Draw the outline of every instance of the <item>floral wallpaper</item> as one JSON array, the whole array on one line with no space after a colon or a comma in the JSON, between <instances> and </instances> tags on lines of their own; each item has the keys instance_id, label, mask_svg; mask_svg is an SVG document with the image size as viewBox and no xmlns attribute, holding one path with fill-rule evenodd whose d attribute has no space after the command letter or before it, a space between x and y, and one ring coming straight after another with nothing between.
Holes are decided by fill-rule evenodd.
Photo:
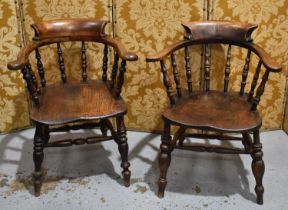
<instances>
[{"instance_id":1,"label":"floral wallpaper","mask_svg":"<svg viewBox=\"0 0 288 210\"><path fill-rule=\"evenodd\" d=\"M29 101L20 74L16 72L9 72L6 67L7 62L15 58L21 46L26 44L33 36L33 31L30 27L31 23L50 19L65 18L93 17L111 21L106 29L106 33L112 34L112 30L123 43L129 51L137 52L139 61L127 64L127 69L123 91L123 96L129 109L126 119L128 129L151 131L160 130L162 126L161 113L167 105L167 97L162 82L162 78L158 63L148 63L144 60L146 56L160 51L168 44L183 38L183 29L180 22L204 20L208 0L173 0L169 1L153 0L102 0L98 1L88 0L1 0L0 5L0 87L0 133L29 126ZM217 20L234 20L260 24L254 35L254 41L260 45L283 66L282 74L271 74L259 108L263 119L263 129L279 129L282 123L284 106L285 79L288 66L288 0L211 0L211 18ZM62 46L68 77L72 80L81 78L81 74L77 68L80 64L79 44L73 43L66 43ZM60 80L60 76L57 61L53 58L56 54L55 47L44 47L40 52L44 62L44 67L49 65L49 69L46 73L48 81ZM235 49L231 49L235 56L232 63L231 82L230 89L238 89L240 84L236 82L242 77L239 73L242 69L245 52ZM101 53L96 53L103 48L89 43L88 48L88 65L92 66L90 77L95 78L100 76L101 72L96 70L100 68L102 58ZM199 80L199 72L201 57L201 48L190 52L192 59L192 74L197 75L194 84ZM218 57L225 55L225 49L221 47L213 47L212 61L217 67L223 64L216 62ZM223 85L217 81L217 72L212 68L212 86L216 87ZM179 77L184 82L185 75L183 71ZM256 60L252 58L252 67L257 66ZM251 80L252 75L248 74L248 84ZM34 61L31 56L32 65L36 66Z\"/></svg>"},{"instance_id":2,"label":"floral wallpaper","mask_svg":"<svg viewBox=\"0 0 288 210\"><path fill-rule=\"evenodd\" d=\"M29 126L29 122L27 96L24 84L21 79L22 75L17 72L10 72L6 66L8 62L16 57L18 52L20 48L20 39L17 26L17 22L15 6L14 1L6 0L1 0L0 3L0 96L0 131L9 131L17 128L21 128Z\"/></svg>"}]
</instances>

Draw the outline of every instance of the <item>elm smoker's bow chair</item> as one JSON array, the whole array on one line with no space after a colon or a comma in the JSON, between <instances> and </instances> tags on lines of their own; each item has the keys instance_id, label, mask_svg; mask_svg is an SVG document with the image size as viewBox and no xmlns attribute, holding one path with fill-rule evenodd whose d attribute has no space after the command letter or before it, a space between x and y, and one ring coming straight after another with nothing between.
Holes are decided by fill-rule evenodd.
<instances>
[{"instance_id":1,"label":"elm smoker's bow chair","mask_svg":"<svg viewBox=\"0 0 288 210\"><path fill-rule=\"evenodd\" d=\"M264 163L262 159L263 154L259 136L259 130L261 126L261 119L257 111L257 106L263 93L270 72L277 72L281 71L281 67L270 58L264 51L264 50L252 42L251 34L257 25L232 22L210 21L205 22L191 22L183 25L186 31L185 39L169 46L158 54L146 57L148 62L159 61L160 63L163 80L170 102L170 107L165 110L162 116L164 123L164 130L161 139L161 153L159 157L160 177L158 182L159 188L158 196L163 198L165 189L167 182L166 175L171 159L171 153L174 148L196 151L202 151L224 153L249 154L252 156L252 170L256 180L256 185L255 189L257 196L257 203L262 205L264 189L262 185L262 179L264 172ZM225 67L223 69L224 91L218 90L210 90L210 69L211 65L210 58L211 53L210 44L224 44L228 45ZM231 51L232 45L240 47L248 51L243 69L241 85L239 92L228 92L229 75L231 71ZM193 45L204 45L204 56L203 60L204 66L204 90L192 90L191 67L190 63L189 46ZM231 148L216 146L212 146L184 143L185 137L207 138L223 140L241 140L245 149L237 148ZM185 94L181 88L177 64L175 54L183 49L188 88ZM245 87L249 69L250 58L253 52L259 59L249 93L245 93ZM170 55L176 89L177 96L174 95L168 72L164 61ZM185 134L186 128L201 129L199 130L219 132L217 135L208 134ZM258 78L261 70L261 65L266 68L262 80L257 87ZM172 139L170 135L171 124L179 127ZM226 135L222 133L242 133L242 138L238 138ZM250 136L249 132L253 132L253 142ZM257 85L256 95L253 93Z\"/></svg>"},{"instance_id":2,"label":"elm smoker's bow chair","mask_svg":"<svg viewBox=\"0 0 288 210\"><path fill-rule=\"evenodd\" d=\"M34 183L35 195L39 197L42 180L41 173L41 166L44 156L43 149L46 147L69 146L74 145L89 144L113 139L117 143L122 161L121 166L123 170L124 183L127 188L130 184L130 175L128 157L128 146L124 121L124 116L127 110L123 100L120 95L126 69L126 61L134 61L138 59L136 54L127 52L122 44L118 41L106 35L104 29L107 22L90 19L63 19L61 20L54 20L38 23L31 26L35 31L35 36L32 41L20 51L16 61L10 62L7 67L11 70L21 70L29 92L32 98L33 104L30 117L36 125L36 129L34 139L34 147L33 158L35 166ZM82 81L72 82L67 82L66 72L60 42L67 42L78 41L82 43L79 55L81 57ZM55 44L57 48L58 60L62 83L46 84L44 68L41 60L40 47ZM87 70L86 42L94 42L104 44L103 67L102 80L88 80ZM100 128L102 135L97 135L87 138L69 139L58 141L49 142L50 132L66 131L78 129L91 129L93 128ZM35 52L40 83L42 87L39 87L37 79L30 65L28 57L34 50ZM107 80L108 60L108 45L114 49L114 63L111 72L111 80ZM115 131L109 118L116 118L117 131ZM122 61L118 72L118 63L120 58ZM111 132L111 136L107 136L108 129ZM72 125L66 124L74 122Z\"/></svg>"}]
</instances>

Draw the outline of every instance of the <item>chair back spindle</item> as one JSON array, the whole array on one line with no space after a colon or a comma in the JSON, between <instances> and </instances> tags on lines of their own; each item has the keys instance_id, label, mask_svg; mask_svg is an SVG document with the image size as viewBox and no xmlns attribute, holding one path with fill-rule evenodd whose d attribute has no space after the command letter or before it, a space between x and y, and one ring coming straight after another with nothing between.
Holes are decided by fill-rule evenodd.
<instances>
[{"instance_id":1,"label":"chair back spindle","mask_svg":"<svg viewBox=\"0 0 288 210\"><path fill-rule=\"evenodd\" d=\"M204 69L203 71L204 67L204 55L205 47L203 44L201 48L201 53L200 66L199 71L200 69L200 73L199 77L200 75L199 84L199 89L202 90L204 89L203 83L204 73Z\"/></svg>"},{"instance_id":2,"label":"chair back spindle","mask_svg":"<svg viewBox=\"0 0 288 210\"><path fill-rule=\"evenodd\" d=\"M126 60L122 60L120 68L119 75L117 83L117 87L115 91L116 91L116 97L120 97L121 91L122 91L122 87L124 82L124 76L126 69Z\"/></svg>"},{"instance_id":3,"label":"chair back spindle","mask_svg":"<svg viewBox=\"0 0 288 210\"><path fill-rule=\"evenodd\" d=\"M28 67L27 68L29 72L31 79L31 81L35 88L36 93L39 94L40 94L40 89L39 89L37 81L34 73L30 64L26 66Z\"/></svg>"},{"instance_id":4,"label":"chair back spindle","mask_svg":"<svg viewBox=\"0 0 288 210\"><path fill-rule=\"evenodd\" d=\"M118 53L115 53L114 57L114 61L112 70L111 75L111 82L110 87L111 91L113 89L115 85L115 81L117 74L118 69L119 55Z\"/></svg>"},{"instance_id":5,"label":"chair back spindle","mask_svg":"<svg viewBox=\"0 0 288 210\"><path fill-rule=\"evenodd\" d=\"M210 48L208 44L205 44L204 51L204 76L205 86L205 90L208 91L210 90Z\"/></svg>"},{"instance_id":6,"label":"chair back spindle","mask_svg":"<svg viewBox=\"0 0 288 210\"><path fill-rule=\"evenodd\" d=\"M102 79L103 81L107 81L107 76L108 60L108 46L109 45L105 44L103 52L104 56L103 54L103 62L102 71L103 69Z\"/></svg>"},{"instance_id":7,"label":"chair back spindle","mask_svg":"<svg viewBox=\"0 0 288 210\"><path fill-rule=\"evenodd\" d=\"M37 105L39 105L39 100L38 96L37 87L36 87L34 82L32 82L33 78L32 80L30 68L28 67L30 64L21 69L23 77L23 78L26 82L27 86L27 88L32 98L33 102Z\"/></svg>"},{"instance_id":8,"label":"chair back spindle","mask_svg":"<svg viewBox=\"0 0 288 210\"><path fill-rule=\"evenodd\" d=\"M82 76L83 82L87 82L87 70L86 72L87 66L87 61L86 50L85 43L86 42L82 41L82 55L81 57L82 63L81 67L82 65Z\"/></svg>"},{"instance_id":9,"label":"chair back spindle","mask_svg":"<svg viewBox=\"0 0 288 210\"><path fill-rule=\"evenodd\" d=\"M188 90L191 94L192 90L192 86L191 71L191 67L190 60L189 49L187 45L185 48L185 62L186 74L187 80Z\"/></svg>"},{"instance_id":10,"label":"chair back spindle","mask_svg":"<svg viewBox=\"0 0 288 210\"><path fill-rule=\"evenodd\" d=\"M241 84L240 95L243 95L244 93L245 88L246 84L246 82L248 74L250 62L251 52L251 50L248 50L247 57L246 55L245 63L243 71Z\"/></svg>"},{"instance_id":11,"label":"chair back spindle","mask_svg":"<svg viewBox=\"0 0 288 210\"><path fill-rule=\"evenodd\" d=\"M167 94L170 100L170 104L173 105L175 104L175 101L173 96L173 92L170 81L169 76L167 72L167 69L163 60L160 60L161 71L163 75L163 82L166 89Z\"/></svg>"},{"instance_id":12,"label":"chair back spindle","mask_svg":"<svg viewBox=\"0 0 288 210\"><path fill-rule=\"evenodd\" d=\"M266 83L268 81L269 73L270 72L267 68L262 78L262 80L260 84L257 89L255 98L254 99L252 106L252 111L256 111L257 109L257 107L260 101L260 99L264 92Z\"/></svg>"},{"instance_id":13,"label":"chair back spindle","mask_svg":"<svg viewBox=\"0 0 288 210\"><path fill-rule=\"evenodd\" d=\"M254 95L254 91L257 85L258 80L260 71L261 69L262 62L261 59L258 63L258 64L256 68L252 83L251 82L251 87L249 93L248 101L251 102Z\"/></svg>"},{"instance_id":14,"label":"chair back spindle","mask_svg":"<svg viewBox=\"0 0 288 210\"><path fill-rule=\"evenodd\" d=\"M225 68L224 86L224 91L226 94L228 90L229 78L230 73L231 61L231 44L229 44L227 51L226 61Z\"/></svg>"},{"instance_id":15,"label":"chair back spindle","mask_svg":"<svg viewBox=\"0 0 288 210\"><path fill-rule=\"evenodd\" d=\"M57 42L57 47L58 61L59 67L60 69L62 82L65 83L67 82L67 80L66 76L65 71L64 59L62 54L62 50L59 42Z\"/></svg>"},{"instance_id":16,"label":"chair back spindle","mask_svg":"<svg viewBox=\"0 0 288 210\"><path fill-rule=\"evenodd\" d=\"M37 65L38 73L40 78L41 86L44 87L46 86L45 74L43 64L41 60L41 56L38 47L35 51L35 56L37 61Z\"/></svg>"},{"instance_id":17,"label":"chair back spindle","mask_svg":"<svg viewBox=\"0 0 288 210\"><path fill-rule=\"evenodd\" d=\"M174 80L176 85L177 95L179 97L181 97L182 96L180 82L178 71L177 65L174 53L171 53L171 59L173 70Z\"/></svg>"}]
</instances>

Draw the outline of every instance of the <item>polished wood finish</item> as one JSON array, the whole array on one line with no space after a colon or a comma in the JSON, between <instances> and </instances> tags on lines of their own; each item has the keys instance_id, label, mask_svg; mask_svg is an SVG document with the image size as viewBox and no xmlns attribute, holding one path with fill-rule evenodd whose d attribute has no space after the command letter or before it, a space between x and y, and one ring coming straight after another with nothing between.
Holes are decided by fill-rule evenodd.
<instances>
[{"instance_id":1,"label":"polished wood finish","mask_svg":"<svg viewBox=\"0 0 288 210\"><path fill-rule=\"evenodd\" d=\"M264 92L265 86L268 80L269 72L281 72L281 67L260 47L252 42L251 34L257 25L234 22L222 21L208 21L204 22L194 22L183 24L186 31L185 39L169 46L157 54L146 57L148 62L159 61L163 78L163 83L170 101L170 106L163 112L164 128L161 140L159 161L160 175L158 183L159 189L158 196L163 198L167 180L167 173L171 160L171 152L175 149L179 149L203 152L214 152L227 154L250 154L252 157L252 169L256 182L255 190L257 197L257 203L262 205L264 189L262 183L264 168L262 146L260 142L259 131L262 121L257 111L257 107ZM177 62L174 55L181 50L186 50L182 59L186 64L186 72L190 72L190 60L187 48L193 45L204 45L203 49L204 51L202 58L203 66L201 74L204 76L204 87L199 90L193 90L189 87L190 73L187 75L188 91L182 91L180 95L178 90L182 90L178 79L178 75L175 67ZM228 45L226 55L224 59L226 61L224 69L213 69L213 71L222 71L224 80L223 89L219 90L211 89L210 82L210 71L212 63L211 52L212 46L216 44L224 44ZM247 54L243 68L239 91L234 92L229 90L229 79L231 70L232 50L230 50L235 47L240 47L242 51L247 50ZM197 144L185 143L185 137L189 137L209 139L213 138L224 141L231 140L241 140L243 148L226 147L208 144ZM245 92L248 75L252 73L249 67L252 54L256 55L259 61L254 74L249 92ZM171 54L171 64L176 85L176 91L173 90L171 84L165 62L167 63ZM205 132L194 134L187 134L186 131L189 128L197 129ZM177 126L179 127L172 139L170 134L171 126ZM260 84L257 87L259 75L261 71L261 67L265 67ZM224 135L224 133L239 133L242 137L236 137ZM179 96L175 100L174 92ZM212 132L216 134L207 134L207 131ZM253 132L253 140L249 134Z\"/></svg>"},{"instance_id":2,"label":"polished wood finish","mask_svg":"<svg viewBox=\"0 0 288 210\"><path fill-rule=\"evenodd\" d=\"M186 32L186 38L193 40L201 40L205 42L214 42L218 40L221 42L225 41L230 42L237 42L241 43L246 42L251 42L252 40L251 35L254 30L258 27L256 24L249 24L237 22L223 21L198 21L194 22L186 23L182 24Z\"/></svg>"},{"instance_id":3,"label":"polished wood finish","mask_svg":"<svg viewBox=\"0 0 288 210\"><path fill-rule=\"evenodd\" d=\"M40 106L34 106L31 111L31 119L35 121L51 125L73 122L79 120L98 119L126 114L127 109L122 99L116 101L109 89L108 83L101 81L88 80L87 83L72 82L64 84L60 83L51 85L47 88L42 90L42 93L39 97Z\"/></svg>"},{"instance_id":4,"label":"polished wood finish","mask_svg":"<svg viewBox=\"0 0 288 210\"><path fill-rule=\"evenodd\" d=\"M212 90L208 92L197 91L182 97L173 107L166 109L163 113L164 120L177 125L195 128L215 131L234 132L238 132L251 131L260 127L262 122L258 112L252 112L250 107L251 105L247 100L247 96L239 97L239 92L230 92L226 94L222 92Z\"/></svg>"},{"instance_id":5,"label":"polished wood finish","mask_svg":"<svg viewBox=\"0 0 288 210\"><path fill-rule=\"evenodd\" d=\"M55 20L38 23L31 25L35 32L33 40L21 49L16 60L8 64L9 70L21 70L29 92L34 103L31 111L30 116L36 126L34 141L34 147L33 158L35 167L34 180L35 195L39 197L41 186L41 167L44 157L44 153L43 149L46 147L60 147L96 143L104 141L113 140L118 144L122 162L121 163L123 177L125 186L129 186L131 173L129 169L128 154L128 146L124 121L124 116L127 111L125 104L121 97L121 92L124 81L124 76L126 69L126 62L137 60L137 55L126 51L124 46L117 40L110 37L104 33L104 28L107 22L90 19L64 19L62 20ZM65 62L61 47L61 43L70 41L78 41L82 43L79 55L81 58L80 72L82 69L82 81L69 82L66 73ZM103 74L101 80L89 80L86 46L86 42L94 42L104 45L102 70ZM57 58L59 66L59 74L62 80L60 83L46 84L45 75L45 71L49 71L49 66L44 68L41 58L41 46L56 44ZM100 128L102 135L98 135L85 138L67 139L49 142L50 133L67 131L81 129L93 129ZM35 50L35 55L40 83L39 85L29 62L29 55ZM115 55L113 68L109 68L108 61L109 48ZM117 124L117 132L110 121L110 118L116 118ZM111 82L107 77L108 70L111 74ZM118 63L121 58L121 63L118 76ZM67 123L73 123L73 125L67 125Z\"/></svg>"},{"instance_id":6,"label":"polished wood finish","mask_svg":"<svg viewBox=\"0 0 288 210\"><path fill-rule=\"evenodd\" d=\"M85 36L86 37L102 37L106 36L104 30L107 23L106 21L98 21L100 20L95 21L95 19L88 19L84 18L82 19L59 19L42 22L36 23L30 26L34 29L35 35L33 39L33 40L38 41L48 39L48 40L61 37L72 37L77 38Z\"/></svg>"}]
</instances>

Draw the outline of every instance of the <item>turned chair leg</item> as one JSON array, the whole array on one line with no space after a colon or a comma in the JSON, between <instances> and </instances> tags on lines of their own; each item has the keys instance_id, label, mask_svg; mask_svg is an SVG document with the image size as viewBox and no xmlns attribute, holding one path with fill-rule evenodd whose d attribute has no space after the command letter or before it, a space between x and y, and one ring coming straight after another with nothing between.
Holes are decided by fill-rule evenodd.
<instances>
[{"instance_id":1,"label":"turned chair leg","mask_svg":"<svg viewBox=\"0 0 288 210\"><path fill-rule=\"evenodd\" d=\"M257 197L257 203L259 204L263 204L263 198L264 188L262 184L262 179L264 174L265 168L264 161L262 160L263 154L262 149L262 145L260 142L259 130L253 132L253 139L254 141L252 147L252 153L251 155L253 159L252 164L252 169L256 182L255 190Z\"/></svg>"},{"instance_id":2,"label":"turned chair leg","mask_svg":"<svg viewBox=\"0 0 288 210\"><path fill-rule=\"evenodd\" d=\"M38 123L36 123L36 129L34 139L34 144L33 159L35 168L34 175L34 187L35 195L36 197L40 196L40 192L42 183L41 166L44 158L43 148L45 139L45 134L44 129L45 131L45 125Z\"/></svg>"},{"instance_id":3,"label":"turned chair leg","mask_svg":"<svg viewBox=\"0 0 288 210\"><path fill-rule=\"evenodd\" d=\"M102 133L102 134L105 138L107 135L108 128L107 127L105 123L105 121L101 120L100 123L100 129Z\"/></svg>"},{"instance_id":4,"label":"turned chair leg","mask_svg":"<svg viewBox=\"0 0 288 210\"><path fill-rule=\"evenodd\" d=\"M170 131L170 125L169 123L164 121L164 130L161 139L160 151L161 150L159 157L159 161L160 175L158 182L158 197L160 198L164 197L164 194L165 188L167 184L167 171L170 165L171 159L171 151L170 144L171 140Z\"/></svg>"},{"instance_id":5,"label":"turned chair leg","mask_svg":"<svg viewBox=\"0 0 288 210\"><path fill-rule=\"evenodd\" d=\"M131 186L130 185L130 179L131 173L129 169L130 165L130 164L128 161L128 151L129 149L127 141L126 132L126 128L124 122L124 116L120 116L116 118L117 126L117 133L118 139L117 141L118 145L118 149L120 153L122 161L121 164L121 166L123 169L122 173L124 181L124 185L127 187Z\"/></svg>"}]
</instances>

